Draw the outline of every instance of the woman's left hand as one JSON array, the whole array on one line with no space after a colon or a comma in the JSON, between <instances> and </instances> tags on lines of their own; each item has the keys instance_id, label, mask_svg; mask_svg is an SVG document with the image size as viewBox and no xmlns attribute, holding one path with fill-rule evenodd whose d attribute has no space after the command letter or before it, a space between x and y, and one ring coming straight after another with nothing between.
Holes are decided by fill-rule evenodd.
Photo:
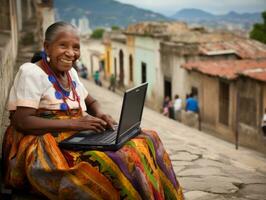
<instances>
[{"instance_id":1,"label":"woman's left hand","mask_svg":"<svg viewBox=\"0 0 266 200\"><path fill-rule=\"evenodd\" d=\"M118 124L117 123L110 115L102 113L98 114L95 116L105 121L106 122L108 127L114 130L114 125Z\"/></svg>"}]
</instances>

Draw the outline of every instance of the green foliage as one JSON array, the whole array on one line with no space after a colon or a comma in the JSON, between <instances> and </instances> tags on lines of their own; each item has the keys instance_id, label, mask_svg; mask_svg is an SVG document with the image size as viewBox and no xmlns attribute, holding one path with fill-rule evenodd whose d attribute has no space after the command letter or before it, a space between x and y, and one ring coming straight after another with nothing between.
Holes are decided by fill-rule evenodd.
<instances>
[{"instance_id":1,"label":"green foliage","mask_svg":"<svg viewBox=\"0 0 266 200\"><path fill-rule=\"evenodd\" d=\"M104 29L100 28L96 29L95 29L92 34L91 37L92 38L97 39L101 39L102 38L104 33Z\"/></svg>"},{"instance_id":2,"label":"green foliage","mask_svg":"<svg viewBox=\"0 0 266 200\"><path fill-rule=\"evenodd\" d=\"M258 23L254 24L252 31L250 33L250 38L257 40L265 44L266 44L266 12L265 10L262 14L263 19L263 23L262 24Z\"/></svg>"},{"instance_id":3,"label":"green foliage","mask_svg":"<svg viewBox=\"0 0 266 200\"><path fill-rule=\"evenodd\" d=\"M110 28L113 30L120 30L120 27L115 25L114 25Z\"/></svg>"}]
</instances>

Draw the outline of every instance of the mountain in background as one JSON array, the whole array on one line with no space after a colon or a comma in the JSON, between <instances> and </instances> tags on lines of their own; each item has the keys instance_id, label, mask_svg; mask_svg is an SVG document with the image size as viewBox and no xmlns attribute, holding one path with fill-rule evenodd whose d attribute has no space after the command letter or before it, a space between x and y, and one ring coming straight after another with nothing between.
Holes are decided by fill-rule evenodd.
<instances>
[{"instance_id":1,"label":"mountain in background","mask_svg":"<svg viewBox=\"0 0 266 200\"><path fill-rule=\"evenodd\" d=\"M187 22L191 26L203 26L210 29L219 29L232 31L235 30L240 30L246 33L250 31L254 23L260 23L263 21L260 13L246 13L240 14L236 12L232 11L224 15L215 15L199 9L184 9L179 11L174 15L169 18L165 16L149 10L138 8L129 4L125 4L112 0L54 0L54 5L56 12L56 17L58 20L62 20L70 22L77 21L76 25L83 19L89 20L90 28L94 29L98 27L110 27L114 26L125 27L130 24L142 21L164 21L177 20Z\"/></svg>"},{"instance_id":2,"label":"mountain in background","mask_svg":"<svg viewBox=\"0 0 266 200\"><path fill-rule=\"evenodd\" d=\"M215 15L205 11L198 9L182 9L172 16L170 17L173 19L184 21L190 24L196 24L206 26L210 28L219 28L236 29L234 28L245 30L250 30L252 27L254 23L261 23L263 20L261 16L261 13L243 13L241 14L234 11L232 11L226 14L222 15Z\"/></svg>"},{"instance_id":3,"label":"mountain in background","mask_svg":"<svg viewBox=\"0 0 266 200\"><path fill-rule=\"evenodd\" d=\"M84 17L88 19L90 24L90 28L103 27L108 27L115 26L126 27L127 25L141 21L162 21L169 20L169 18L155 12L135 7L131 5L125 4L112 0L54 0L54 6L56 9L56 15L58 19L70 22L74 19L77 20Z\"/></svg>"},{"instance_id":4,"label":"mountain in background","mask_svg":"<svg viewBox=\"0 0 266 200\"><path fill-rule=\"evenodd\" d=\"M171 16L171 18L180 20L181 19L189 20L206 19L210 19L215 16L212 14L199 9L183 9L179 11L174 14L176 15Z\"/></svg>"}]
</instances>

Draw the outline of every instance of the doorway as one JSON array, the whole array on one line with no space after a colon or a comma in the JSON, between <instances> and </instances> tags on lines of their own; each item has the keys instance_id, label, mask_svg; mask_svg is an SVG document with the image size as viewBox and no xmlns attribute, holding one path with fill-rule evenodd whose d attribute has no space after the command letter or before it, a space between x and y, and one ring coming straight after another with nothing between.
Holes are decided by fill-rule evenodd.
<instances>
[{"instance_id":1,"label":"doorway","mask_svg":"<svg viewBox=\"0 0 266 200\"><path fill-rule=\"evenodd\" d=\"M164 97L169 96L171 99L172 93L172 84L170 80L166 78L165 77L164 84Z\"/></svg>"},{"instance_id":2,"label":"doorway","mask_svg":"<svg viewBox=\"0 0 266 200\"><path fill-rule=\"evenodd\" d=\"M142 62L141 65L141 73L142 71L141 76L141 82L143 83L147 82L147 67L146 63Z\"/></svg>"}]
</instances>

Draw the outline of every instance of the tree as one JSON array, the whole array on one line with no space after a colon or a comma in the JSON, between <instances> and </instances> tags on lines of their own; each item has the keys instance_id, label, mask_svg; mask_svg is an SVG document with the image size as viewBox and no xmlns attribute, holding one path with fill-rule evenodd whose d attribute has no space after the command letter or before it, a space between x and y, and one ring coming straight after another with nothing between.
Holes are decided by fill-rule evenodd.
<instances>
[{"instance_id":1,"label":"tree","mask_svg":"<svg viewBox=\"0 0 266 200\"><path fill-rule=\"evenodd\" d=\"M110 28L114 31L115 30L120 30L120 27L115 25L114 25Z\"/></svg>"},{"instance_id":2,"label":"tree","mask_svg":"<svg viewBox=\"0 0 266 200\"><path fill-rule=\"evenodd\" d=\"M262 14L263 21L262 25L261 23L258 23L254 24L252 31L250 33L250 38L257 40L265 44L266 44L266 12L265 10Z\"/></svg>"},{"instance_id":3,"label":"tree","mask_svg":"<svg viewBox=\"0 0 266 200\"><path fill-rule=\"evenodd\" d=\"M96 29L95 29L92 34L91 37L92 38L97 39L101 39L103 37L104 29L100 28Z\"/></svg>"}]
</instances>

